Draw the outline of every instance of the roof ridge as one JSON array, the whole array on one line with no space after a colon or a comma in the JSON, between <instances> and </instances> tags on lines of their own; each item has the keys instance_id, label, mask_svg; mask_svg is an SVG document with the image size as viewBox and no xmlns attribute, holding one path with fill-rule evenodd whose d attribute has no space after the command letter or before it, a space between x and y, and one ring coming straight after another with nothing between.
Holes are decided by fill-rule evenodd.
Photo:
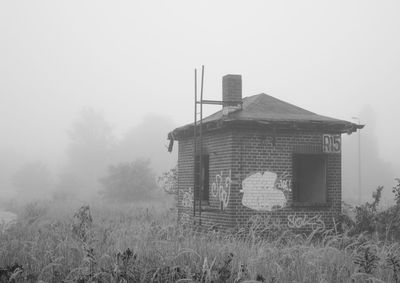
<instances>
[{"instance_id":1,"label":"roof ridge","mask_svg":"<svg viewBox=\"0 0 400 283\"><path fill-rule=\"evenodd\" d=\"M241 100L243 100L243 105L246 105L247 102L247 106L259 101L262 97L263 96L261 95L265 93L260 93L260 94L253 95L245 97Z\"/></svg>"},{"instance_id":2,"label":"roof ridge","mask_svg":"<svg viewBox=\"0 0 400 283\"><path fill-rule=\"evenodd\" d=\"M257 95L253 95L255 96L259 96L260 97L265 96L275 100L283 104L285 104L297 109L298 110L304 111L309 113L310 114L318 115L319 116L324 116L319 114L318 114L314 112L308 110L293 104L282 100L275 97L266 93L263 92Z\"/></svg>"}]
</instances>

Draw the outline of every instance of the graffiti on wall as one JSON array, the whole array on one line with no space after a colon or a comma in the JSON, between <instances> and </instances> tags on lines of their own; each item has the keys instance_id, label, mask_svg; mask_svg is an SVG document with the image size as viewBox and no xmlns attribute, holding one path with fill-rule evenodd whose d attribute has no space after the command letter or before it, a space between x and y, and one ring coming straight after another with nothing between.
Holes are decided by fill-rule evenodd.
<instances>
[{"instance_id":1,"label":"graffiti on wall","mask_svg":"<svg viewBox=\"0 0 400 283\"><path fill-rule=\"evenodd\" d=\"M222 171L221 170L221 174L217 174L215 178L215 182L212 183L211 190L212 195L219 200L221 204L221 208L224 209L228 206L230 196L231 186L232 181L231 180L231 171L230 169L228 173L225 178Z\"/></svg>"},{"instance_id":2,"label":"graffiti on wall","mask_svg":"<svg viewBox=\"0 0 400 283\"><path fill-rule=\"evenodd\" d=\"M281 229L283 226L282 219L277 217L274 217L270 215L264 215L256 214L258 215L253 215L248 219L248 223L253 225L255 228L255 226L262 227L265 229L269 230L274 229Z\"/></svg>"},{"instance_id":3,"label":"graffiti on wall","mask_svg":"<svg viewBox=\"0 0 400 283\"><path fill-rule=\"evenodd\" d=\"M182 199L182 207L185 208L193 208L193 200L194 196L193 191L191 187L189 187L188 190L184 191ZM186 211L182 211L181 214L180 220L180 224L185 225L187 225L191 223L190 216Z\"/></svg>"},{"instance_id":4,"label":"graffiti on wall","mask_svg":"<svg viewBox=\"0 0 400 283\"><path fill-rule=\"evenodd\" d=\"M284 192L287 191L291 191L291 178L290 178L288 173L286 172L284 172L284 173L280 175L276 182L276 187Z\"/></svg>"},{"instance_id":5,"label":"graffiti on wall","mask_svg":"<svg viewBox=\"0 0 400 283\"><path fill-rule=\"evenodd\" d=\"M262 211L271 211L285 207L291 190L291 180L287 173L283 173L279 178L275 172L267 171L263 173L260 172L252 174L243 180L241 193L243 193L242 202L243 205L251 209Z\"/></svg>"},{"instance_id":6,"label":"graffiti on wall","mask_svg":"<svg viewBox=\"0 0 400 283\"><path fill-rule=\"evenodd\" d=\"M322 216L319 214L312 217L306 216L308 215L299 216L295 214L293 215L288 215L287 220L288 220L287 225L290 228L297 228L295 229L304 228L311 228L313 232L314 231L324 231L325 229L325 222L322 220Z\"/></svg>"},{"instance_id":7,"label":"graffiti on wall","mask_svg":"<svg viewBox=\"0 0 400 283\"><path fill-rule=\"evenodd\" d=\"M184 192L182 200L182 206L188 208L192 208L193 206L193 193L192 188L188 187L190 188L188 190Z\"/></svg>"},{"instance_id":8,"label":"graffiti on wall","mask_svg":"<svg viewBox=\"0 0 400 283\"><path fill-rule=\"evenodd\" d=\"M187 225L191 223L191 219L189 214L188 213L184 213L184 211L181 215L180 222L180 224L185 225Z\"/></svg>"}]
</instances>

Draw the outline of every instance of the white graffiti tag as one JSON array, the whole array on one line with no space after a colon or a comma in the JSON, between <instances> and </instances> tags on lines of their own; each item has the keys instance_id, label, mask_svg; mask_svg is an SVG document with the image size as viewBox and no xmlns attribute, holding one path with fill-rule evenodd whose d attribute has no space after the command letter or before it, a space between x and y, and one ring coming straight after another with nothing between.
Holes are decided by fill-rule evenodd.
<instances>
[{"instance_id":1,"label":"white graffiti tag","mask_svg":"<svg viewBox=\"0 0 400 283\"><path fill-rule=\"evenodd\" d=\"M248 221L250 223L254 225L259 225L264 228L267 229L279 229L283 226L282 223L281 218L273 217L270 215L263 215L257 214L259 215L254 215L249 218Z\"/></svg>"},{"instance_id":2,"label":"white graffiti tag","mask_svg":"<svg viewBox=\"0 0 400 283\"><path fill-rule=\"evenodd\" d=\"M280 175L276 181L276 188L279 189L284 192L289 191L291 191L291 180L288 173L286 172L284 172L284 173Z\"/></svg>"},{"instance_id":3,"label":"white graffiti tag","mask_svg":"<svg viewBox=\"0 0 400 283\"><path fill-rule=\"evenodd\" d=\"M287 220L288 218L287 226L290 228L298 228L296 229L303 228L311 228L313 232L314 231L321 232L325 230L325 224L323 220L321 219L321 215L316 215L312 217L308 217L307 215L301 216L297 216L296 214L294 215L288 215Z\"/></svg>"},{"instance_id":4,"label":"white graffiti tag","mask_svg":"<svg viewBox=\"0 0 400 283\"><path fill-rule=\"evenodd\" d=\"M192 188L189 187L188 191L185 191L183 195L182 202L182 206L188 208L194 207L193 206L193 195Z\"/></svg>"},{"instance_id":5,"label":"white graffiti tag","mask_svg":"<svg viewBox=\"0 0 400 283\"><path fill-rule=\"evenodd\" d=\"M228 205L230 196L231 186L231 170L229 170L227 177L223 178L223 173L221 170L221 174L217 174L215 178L215 182L213 183L212 184L211 191L213 196L217 198L221 203L222 209L225 209Z\"/></svg>"}]
</instances>

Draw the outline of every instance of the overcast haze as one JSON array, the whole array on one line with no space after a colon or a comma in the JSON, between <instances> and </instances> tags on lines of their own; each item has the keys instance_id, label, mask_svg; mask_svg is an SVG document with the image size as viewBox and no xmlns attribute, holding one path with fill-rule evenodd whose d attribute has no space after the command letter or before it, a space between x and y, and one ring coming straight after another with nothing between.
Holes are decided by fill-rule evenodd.
<instances>
[{"instance_id":1,"label":"overcast haze","mask_svg":"<svg viewBox=\"0 0 400 283\"><path fill-rule=\"evenodd\" d=\"M68 130L83 108L90 108L102 113L119 137L141 124L148 115L163 116L175 127L191 122L193 118L193 69L204 64L206 69L204 95L208 99L221 99L221 77L228 73L243 74L243 97L263 92L319 114L347 120L357 115L363 121L362 111L369 108L366 119L374 116L374 140L379 158L392 164L395 176L399 177L400 149L399 121L400 65L400 1L189 1L0 1L0 127L2 134L0 144L1 154L17 154L25 156L27 160L40 160L59 167L63 164L68 143ZM164 147L169 129L160 134L159 143ZM357 135L353 134L347 141L354 142ZM212 107L205 111L209 114L218 109Z\"/></svg>"}]
</instances>

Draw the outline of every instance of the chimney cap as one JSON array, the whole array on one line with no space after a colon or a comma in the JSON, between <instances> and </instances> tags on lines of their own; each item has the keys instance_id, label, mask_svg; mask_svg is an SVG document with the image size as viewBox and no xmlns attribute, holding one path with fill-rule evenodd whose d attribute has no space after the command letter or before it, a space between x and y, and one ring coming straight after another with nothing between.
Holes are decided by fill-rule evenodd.
<instances>
[{"instance_id":1,"label":"chimney cap","mask_svg":"<svg viewBox=\"0 0 400 283\"><path fill-rule=\"evenodd\" d=\"M241 74L227 74L223 76L223 78L226 77L240 77L241 79Z\"/></svg>"}]
</instances>

